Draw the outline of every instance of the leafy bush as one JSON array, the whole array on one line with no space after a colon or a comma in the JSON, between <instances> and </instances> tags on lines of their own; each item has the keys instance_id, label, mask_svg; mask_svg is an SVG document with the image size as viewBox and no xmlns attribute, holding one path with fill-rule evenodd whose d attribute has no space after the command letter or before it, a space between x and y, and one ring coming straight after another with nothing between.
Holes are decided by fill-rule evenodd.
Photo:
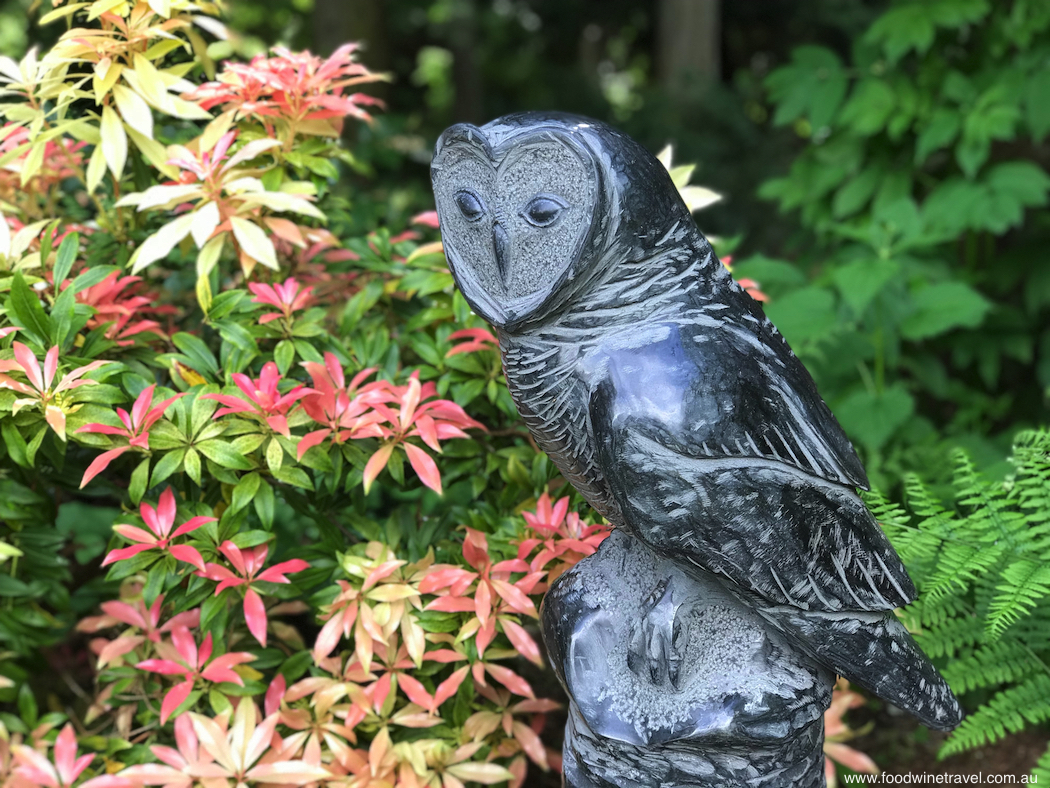
<instances>
[{"instance_id":1,"label":"leafy bush","mask_svg":"<svg viewBox=\"0 0 1050 788\"><path fill-rule=\"evenodd\" d=\"M786 211L797 210L806 233L795 239L803 267L762 257L739 261L741 274L757 279L772 299L766 311L811 368L825 397L864 455L873 480L881 487L895 487L904 472L918 469L932 478L946 477L941 440L969 448L983 466L1002 458L1017 427L1041 422L1045 409L1045 387L1050 385L1050 278L1042 259L1048 239L1046 222L1037 215L1024 224L1027 210L1046 206L1050 180L1041 165L1050 119L1045 98L1050 87L1046 55L1050 42L1050 8L1039 2L992 3L987 0L897 0L855 44L849 64L828 48L797 47L790 64L771 73L766 84L775 107L774 124L791 124L808 142L786 176L766 182L762 192Z\"/></svg>"},{"instance_id":2,"label":"leafy bush","mask_svg":"<svg viewBox=\"0 0 1050 788\"><path fill-rule=\"evenodd\" d=\"M956 692L980 703L942 745L942 757L975 748L1050 719L1050 680L1046 674L1050 651L1050 571L1046 563L1050 519L1050 432L1042 431L1019 434L1011 460L1015 472L1004 482L990 480L979 473L963 451L953 453L955 493L949 505L944 504L913 474L906 479L907 509L874 495L868 500L906 564L920 592L920 599L904 611L905 620L927 654L936 659L948 659L943 674ZM1050 750L1035 769L1041 780L1050 777Z\"/></svg>"},{"instance_id":3,"label":"leafy bush","mask_svg":"<svg viewBox=\"0 0 1050 788\"><path fill-rule=\"evenodd\" d=\"M537 735L558 703L538 696L527 676L553 686L536 640L537 603L552 578L597 547L606 530L569 512L569 499L550 500L553 469L528 440L503 382L495 341L455 291L435 235L434 214L416 217L416 229L341 240L324 226L327 217L345 225L354 208L331 194L331 182L353 158L338 142L345 116L365 121L373 99L351 91L375 79L347 45L327 59L280 49L244 63L210 61L207 39L225 34L214 3L101 1L57 6L43 21L69 26L51 51L0 62L7 103L2 104L0 260L0 564L1 701L0 778L6 785L117 786L258 783L454 787L467 782L524 784L528 762L545 769L559 764Z\"/></svg>"}]
</instances>

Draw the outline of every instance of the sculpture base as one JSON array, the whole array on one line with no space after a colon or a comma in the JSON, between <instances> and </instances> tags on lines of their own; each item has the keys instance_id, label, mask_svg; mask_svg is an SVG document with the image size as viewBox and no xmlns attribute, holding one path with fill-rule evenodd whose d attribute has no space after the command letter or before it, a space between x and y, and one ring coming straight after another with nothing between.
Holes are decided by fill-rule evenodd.
<instances>
[{"instance_id":1,"label":"sculpture base","mask_svg":"<svg viewBox=\"0 0 1050 788\"><path fill-rule=\"evenodd\" d=\"M566 786L578 788L668 788L675 786L748 786L809 788L823 785L823 714L830 702L834 677L766 624L758 615L729 594L718 581L698 570L688 574L626 533L615 531L594 555L582 561L552 584L542 608L543 633L553 665L571 699L563 758Z\"/></svg>"},{"instance_id":2,"label":"sculpture base","mask_svg":"<svg viewBox=\"0 0 1050 788\"><path fill-rule=\"evenodd\" d=\"M571 703L563 750L564 788L648 788L652 787L727 788L824 788L823 719L819 720L798 731L779 745L718 747L713 741L709 746L695 746L684 750L673 744L665 746L641 747L598 736L589 730L575 703Z\"/></svg>"}]
</instances>

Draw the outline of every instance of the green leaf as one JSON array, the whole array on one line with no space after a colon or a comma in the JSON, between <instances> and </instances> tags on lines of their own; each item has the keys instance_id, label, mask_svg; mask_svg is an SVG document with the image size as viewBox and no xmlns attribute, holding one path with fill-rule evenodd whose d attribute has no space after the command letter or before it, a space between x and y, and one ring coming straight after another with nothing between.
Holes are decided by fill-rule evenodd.
<instances>
[{"instance_id":1,"label":"green leaf","mask_svg":"<svg viewBox=\"0 0 1050 788\"><path fill-rule=\"evenodd\" d=\"M1026 119L1033 141L1040 142L1050 129L1050 72L1050 68L1044 68L1030 76L1025 86L1024 93L1024 101L1026 113Z\"/></svg>"},{"instance_id":2,"label":"green leaf","mask_svg":"<svg viewBox=\"0 0 1050 788\"><path fill-rule=\"evenodd\" d=\"M118 266L102 265L97 265L89 269L80 273L73 281L68 289L76 294L102 282L112 273L120 270Z\"/></svg>"},{"instance_id":3,"label":"green leaf","mask_svg":"<svg viewBox=\"0 0 1050 788\"><path fill-rule=\"evenodd\" d=\"M847 181L836 193L832 203L832 213L834 217L841 218L854 214L863 207L871 198L883 174L880 168L869 167L853 178Z\"/></svg>"},{"instance_id":4,"label":"green leaf","mask_svg":"<svg viewBox=\"0 0 1050 788\"><path fill-rule=\"evenodd\" d=\"M182 464L186 453L186 449L178 449L174 451L166 453L156 464L153 470L150 487L155 486L165 480L178 470Z\"/></svg>"},{"instance_id":5,"label":"green leaf","mask_svg":"<svg viewBox=\"0 0 1050 788\"><path fill-rule=\"evenodd\" d=\"M268 529L272 529L274 520L275 506L275 498L273 490L269 483L262 479L257 492L253 497L252 501L257 514L263 526Z\"/></svg>"},{"instance_id":6,"label":"green leaf","mask_svg":"<svg viewBox=\"0 0 1050 788\"><path fill-rule=\"evenodd\" d=\"M207 630L209 625L216 616L226 608L226 600L224 595L219 595L213 594L204 600L201 606L201 614L199 628L202 631Z\"/></svg>"},{"instance_id":7,"label":"green leaf","mask_svg":"<svg viewBox=\"0 0 1050 788\"><path fill-rule=\"evenodd\" d=\"M958 281L929 285L912 295L912 313L900 324L901 335L907 339L916 340L936 336L954 328L962 326L973 328L980 325L991 306L990 302L974 289Z\"/></svg>"},{"instance_id":8,"label":"green leaf","mask_svg":"<svg viewBox=\"0 0 1050 788\"><path fill-rule=\"evenodd\" d=\"M816 46L803 46L793 49L791 63L774 71L765 81L771 98L777 105L773 120L775 125L783 125L805 116L815 131L830 125L846 93L848 82L840 60L834 52L827 48Z\"/></svg>"},{"instance_id":9,"label":"green leaf","mask_svg":"<svg viewBox=\"0 0 1050 788\"><path fill-rule=\"evenodd\" d=\"M35 465L35 457L49 428L46 424L42 424L33 437L27 444L26 453L26 459L30 466Z\"/></svg>"},{"instance_id":10,"label":"green leaf","mask_svg":"<svg viewBox=\"0 0 1050 788\"><path fill-rule=\"evenodd\" d=\"M254 338L246 328L232 321L219 321L213 324L219 332L223 339L238 349L249 353L258 354L258 348Z\"/></svg>"},{"instance_id":11,"label":"green leaf","mask_svg":"<svg viewBox=\"0 0 1050 788\"><path fill-rule=\"evenodd\" d=\"M285 376L294 361L295 355L295 347L294 343L288 340L281 340L276 346L274 350L274 359L281 374Z\"/></svg>"},{"instance_id":12,"label":"green leaf","mask_svg":"<svg viewBox=\"0 0 1050 788\"><path fill-rule=\"evenodd\" d=\"M834 308L834 298L829 291L816 287L806 287L791 293L766 305L765 311L769 318L792 344L800 344L817 341L831 335L838 326L838 318Z\"/></svg>"},{"instance_id":13,"label":"green leaf","mask_svg":"<svg viewBox=\"0 0 1050 788\"><path fill-rule=\"evenodd\" d=\"M53 281L57 289L68 277L79 250L80 235L74 231L65 237L57 250L56 259L53 270Z\"/></svg>"},{"instance_id":14,"label":"green leaf","mask_svg":"<svg viewBox=\"0 0 1050 788\"><path fill-rule=\"evenodd\" d=\"M990 167L985 176L984 181L991 189L995 197L1010 199L1026 207L1043 206L1047 205L1047 195L1050 190L1050 176L1033 161L1009 161Z\"/></svg>"},{"instance_id":15,"label":"green leaf","mask_svg":"<svg viewBox=\"0 0 1050 788\"><path fill-rule=\"evenodd\" d=\"M308 475L301 469L291 466L283 466L274 476L279 480L292 485L311 490L315 489Z\"/></svg>"},{"instance_id":16,"label":"green leaf","mask_svg":"<svg viewBox=\"0 0 1050 788\"><path fill-rule=\"evenodd\" d=\"M266 449L265 455L268 467L272 474L276 475L281 468L283 463L284 453L276 437L272 437Z\"/></svg>"},{"instance_id":17,"label":"green leaf","mask_svg":"<svg viewBox=\"0 0 1050 788\"><path fill-rule=\"evenodd\" d=\"M866 78L855 87L840 116L839 122L852 128L855 133L862 136L869 136L883 130L896 105L896 95L891 87L886 81L876 78Z\"/></svg>"},{"instance_id":18,"label":"green leaf","mask_svg":"<svg viewBox=\"0 0 1050 788\"><path fill-rule=\"evenodd\" d=\"M18 698L18 707L19 715L30 729L35 728L37 724L39 716L39 712L35 696L28 682L23 684L19 689Z\"/></svg>"},{"instance_id":19,"label":"green leaf","mask_svg":"<svg viewBox=\"0 0 1050 788\"><path fill-rule=\"evenodd\" d=\"M273 538L269 532L261 530L249 530L238 533L230 539L238 548L245 549L268 543Z\"/></svg>"},{"instance_id":20,"label":"green leaf","mask_svg":"<svg viewBox=\"0 0 1050 788\"><path fill-rule=\"evenodd\" d=\"M200 457L197 451L191 448L187 450L184 459L184 470L189 477L199 486L201 485L201 466Z\"/></svg>"},{"instance_id":21,"label":"green leaf","mask_svg":"<svg viewBox=\"0 0 1050 788\"><path fill-rule=\"evenodd\" d=\"M146 456L138 465L133 472L131 476L128 493L133 503L138 506L145 492L149 476L150 458Z\"/></svg>"},{"instance_id":22,"label":"green leaf","mask_svg":"<svg viewBox=\"0 0 1050 788\"><path fill-rule=\"evenodd\" d=\"M735 278L750 278L758 281L764 288L773 285L781 285L793 287L800 287L806 283L806 277L796 264L758 254L739 260L733 260L733 274Z\"/></svg>"},{"instance_id":23,"label":"green leaf","mask_svg":"<svg viewBox=\"0 0 1050 788\"><path fill-rule=\"evenodd\" d=\"M914 411L914 400L910 393L900 384L895 384L879 394L863 390L854 393L839 404L834 410L847 434L861 443L872 451L878 451L894 433L900 427L909 419Z\"/></svg>"},{"instance_id":24,"label":"green leaf","mask_svg":"<svg viewBox=\"0 0 1050 788\"><path fill-rule=\"evenodd\" d=\"M245 474L234 489L231 498L230 511L235 512L239 511L252 501L260 487L261 478L258 473Z\"/></svg>"},{"instance_id":25,"label":"green leaf","mask_svg":"<svg viewBox=\"0 0 1050 788\"><path fill-rule=\"evenodd\" d=\"M199 442L195 447L205 456L222 467L237 470L252 470L252 464L242 455L236 452L228 442L216 439Z\"/></svg>"},{"instance_id":26,"label":"green leaf","mask_svg":"<svg viewBox=\"0 0 1050 788\"><path fill-rule=\"evenodd\" d=\"M942 107L935 110L919 134L916 144L916 149L914 161L916 165L921 165L931 153L949 145L955 140L961 127L962 120L959 113L946 107Z\"/></svg>"},{"instance_id":27,"label":"green leaf","mask_svg":"<svg viewBox=\"0 0 1050 788\"><path fill-rule=\"evenodd\" d=\"M266 435L262 433L249 433L236 438L231 442L234 450L243 455L247 456L259 448L266 439Z\"/></svg>"},{"instance_id":28,"label":"green leaf","mask_svg":"<svg viewBox=\"0 0 1050 788\"><path fill-rule=\"evenodd\" d=\"M20 271L16 272L13 277L9 296L6 302L6 310L11 321L25 331L29 339L44 348L49 347L50 329L50 323L37 295L26 283Z\"/></svg>"},{"instance_id":29,"label":"green leaf","mask_svg":"<svg viewBox=\"0 0 1050 788\"><path fill-rule=\"evenodd\" d=\"M26 442L18 429L11 420L5 419L0 424L0 430L10 457L17 464L22 467L32 467L27 457L27 447Z\"/></svg>"},{"instance_id":30,"label":"green leaf","mask_svg":"<svg viewBox=\"0 0 1050 788\"><path fill-rule=\"evenodd\" d=\"M214 298L209 311L209 318L212 320L218 320L224 318L238 308L243 301L246 295L245 291L241 290L230 290L218 294Z\"/></svg>"},{"instance_id":31,"label":"green leaf","mask_svg":"<svg viewBox=\"0 0 1050 788\"><path fill-rule=\"evenodd\" d=\"M227 714L229 719L233 712L233 706L227 696L215 689L210 689L208 696L210 705L215 715Z\"/></svg>"},{"instance_id":32,"label":"green leaf","mask_svg":"<svg viewBox=\"0 0 1050 788\"><path fill-rule=\"evenodd\" d=\"M180 332L173 335L172 340L176 347L184 353L191 360L193 368L201 374L208 373L213 377L217 377L220 370L218 362L212 352L200 338L184 332Z\"/></svg>"},{"instance_id":33,"label":"green leaf","mask_svg":"<svg viewBox=\"0 0 1050 788\"><path fill-rule=\"evenodd\" d=\"M900 264L892 260L873 259L855 262L834 271L833 278L843 298L857 317L861 316L869 304L885 285L899 273Z\"/></svg>"}]
</instances>

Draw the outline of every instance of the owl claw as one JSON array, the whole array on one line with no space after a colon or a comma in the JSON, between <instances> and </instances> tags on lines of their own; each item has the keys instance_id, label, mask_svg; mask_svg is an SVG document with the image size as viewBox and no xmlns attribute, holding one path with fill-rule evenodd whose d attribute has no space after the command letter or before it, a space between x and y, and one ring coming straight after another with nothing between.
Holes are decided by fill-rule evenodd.
<instances>
[{"instance_id":1,"label":"owl claw","mask_svg":"<svg viewBox=\"0 0 1050 788\"><path fill-rule=\"evenodd\" d=\"M636 675L647 675L654 685L662 686L668 683L675 689L679 688L681 662L685 643L681 625L677 626L677 614L681 604L675 604L672 583L665 579L654 589L649 598L650 608L645 617L636 625L628 649L628 666Z\"/></svg>"}]
</instances>

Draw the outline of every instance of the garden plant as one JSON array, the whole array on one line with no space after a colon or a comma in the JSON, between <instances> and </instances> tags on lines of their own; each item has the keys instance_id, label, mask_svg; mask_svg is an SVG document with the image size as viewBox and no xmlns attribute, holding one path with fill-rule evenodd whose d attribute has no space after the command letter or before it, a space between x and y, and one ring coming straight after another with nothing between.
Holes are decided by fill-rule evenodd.
<instances>
[{"instance_id":1,"label":"garden plant","mask_svg":"<svg viewBox=\"0 0 1050 788\"><path fill-rule=\"evenodd\" d=\"M426 786L525 782L527 770L559 765L538 734L558 702L538 696L524 673L543 665L534 622L540 595L560 572L595 549L607 530L568 511L568 497L552 500L548 462L528 443L502 383L496 343L452 288L430 213L416 217L414 229L340 241L325 227L338 161L352 159L338 141L345 121L367 122L374 100L356 90L380 78L358 62L353 44L325 58L278 48L247 63L210 61L206 43L225 32L213 3L100 1L57 5L41 22L68 27L51 50L0 61L3 85L3 305L0 392L2 551L0 630L5 691L18 711L0 716L0 781L9 786L253 785Z\"/></svg>"},{"instance_id":2,"label":"garden plant","mask_svg":"<svg viewBox=\"0 0 1050 788\"><path fill-rule=\"evenodd\" d=\"M348 139L383 108L363 90L385 78L365 67L352 43L325 57L278 47L248 60L212 60L209 45L228 36L219 4L203 0L55 0L40 20L57 43L0 64L0 786L15 788L301 785L370 788L556 784L561 700L537 638L538 604L552 581L599 546L608 530L529 440L504 384L496 341L452 286L432 211L362 236L339 178L362 165ZM1046 569L1050 448L1045 431L1021 434L1007 463L1016 428L1045 420L1050 280L1029 258L1048 233L1026 210L1046 205L1050 181L1032 151L1049 132L1050 12L1042 2L895 2L857 46L853 61L807 46L767 81L776 124L789 124L807 140L788 174L763 189L787 211L801 209L801 262L751 255L736 270L805 360L883 491L868 498L915 578L922 598L902 615L973 714L943 747L951 755L1050 719L1050 576ZM859 771L876 767L848 745L843 713L864 698L842 687L828 716L828 756ZM661 157L693 209L718 198L689 184L692 167L672 167L668 150ZM944 442L968 447L988 475Z\"/></svg>"}]
</instances>

